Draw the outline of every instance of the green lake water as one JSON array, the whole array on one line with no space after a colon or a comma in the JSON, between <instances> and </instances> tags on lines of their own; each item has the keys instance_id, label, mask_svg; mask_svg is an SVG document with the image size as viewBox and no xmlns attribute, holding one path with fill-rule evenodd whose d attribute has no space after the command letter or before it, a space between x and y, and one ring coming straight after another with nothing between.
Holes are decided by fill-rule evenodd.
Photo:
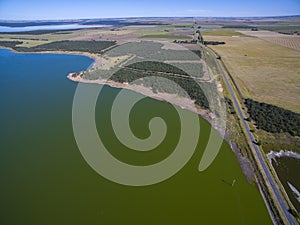
<instances>
[{"instance_id":1,"label":"green lake water","mask_svg":"<svg viewBox=\"0 0 300 225\"><path fill-rule=\"evenodd\" d=\"M288 182L292 185L299 191L300 189L300 179L299 175L300 167L300 160L295 158L287 157L279 157L281 158L276 158L276 162L272 159L272 164L277 174L277 175L285 189L292 203L299 213L300 211L300 204L297 200L293 192L290 187L289 188Z\"/></svg>"},{"instance_id":2,"label":"green lake water","mask_svg":"<svg viewBox=\"0 0 300 225\"><path fill-rule=\"evenodd\" d=\"M0 69L1 73L0 92L1 115L0 120L0 225L60 225L77 224L130 225L139 224L186 225L194 224L215 225L241 225L272 224L262 198L257 188L253 185L248 184L233 153L225 141L216 159L206 171L198 172L198 166L207 143L211 126L200 117L201 134L197 148L192 158L184 168L174 176L167 180L158 184L144 187L133 187L120 185L107 180L92 170L83 158L76 144L72 128L72 103L77 84L66 79L67 73L86 69L93 61L86 57L74 55L34 54L15 54L7 50L0 50ZM110 109L112 101L118 93L119 89L104 87L98 99L95 116L100 137L105 145L115 157L125 162L136 165L148 165L167 158L178 141L180 125L176 111L170 104L148 98L144 99L133 108L130 118L130 124L134 133L141 138L149 136L148 123L151 118L158 116L164 119L168 127L166 139L156 150L145 153L137 152L124 147L115 136L110 123ZM87 85L88 88L100 88L96 85ZM235 186L230 185L235 178Z\"/></svg>"}]
</instances>

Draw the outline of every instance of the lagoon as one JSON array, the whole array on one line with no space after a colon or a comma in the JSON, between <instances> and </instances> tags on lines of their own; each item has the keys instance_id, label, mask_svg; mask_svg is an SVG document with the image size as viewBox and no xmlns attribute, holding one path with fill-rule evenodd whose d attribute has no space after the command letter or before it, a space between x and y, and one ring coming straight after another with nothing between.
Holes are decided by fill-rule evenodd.
<instances>
[{"instance_id":1,"label":"lagoon","mask_svg":"<svg viewBox=\"0 0 300 225\"><path fill-rule=\"evenodd\" d=\"M132 187L120 185L107 180L92 170L84 160L77 147L72 128L72 102L77 85L66 78L68 73L84 70L94 62L88 57L76 55L48 54L17 54L7 50L0 50L0 69L1 73L0 92L1 113L0 122L1 126L0 135L0 224L44 225L51 224L157 224L208 224L212 225L223 224L237 225L242 224L272 224L262 198L257 188L247 182L233 153L228 144L224 142L216 159L206 171L199 173L198 166L206 145L211 126L200 117L201 134L197 148L191 160L183 169L170 179L155 185L143 187ZM135 134L141 138L148 137L147 125L149 120L157 115L164 119L169 128L166 139L156 150L145 153L138 153L123 146L115 136L109 119L112 102L120 90L105 86L97 102L95 117L99 134L105 145L112 148L111 154L125 162L138 165L147 165L168 157L177 141L180 134L177 114L172 105L146 97L133 108L130 124ZM99 88L98 84L86 84L86 88ZM124 91L125 96L132 91ZM235 186L231 185L235 179Z\"/></svg>"}]
</instances>

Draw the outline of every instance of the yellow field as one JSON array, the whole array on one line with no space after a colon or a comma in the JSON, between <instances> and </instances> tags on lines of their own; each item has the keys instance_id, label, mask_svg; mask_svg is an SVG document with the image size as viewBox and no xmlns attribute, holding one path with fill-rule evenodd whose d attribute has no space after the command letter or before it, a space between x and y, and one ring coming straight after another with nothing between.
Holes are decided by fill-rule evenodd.
<instances>
[{"instance_id":1,"label":"yellow field","mask_svg":"<svg viewBox=\"0 0 300 225\"><path fill-rule=\"evenodd\" d=\"M272 38L272 37L264 39L266 40L274 43L277 44L290 48L295 49L300 51L300 37L296 36L292 36L288 37L276 37Z\"/></svg>"},{"instance_id":2,"label":"yellow field","mask_svg":"<svg viewBox=\"0 0 300 225\"><path fill-rule=\"evenodd\" d=\"M296 35L288 35L280 34L275 32L267 31L241 31L241 33L252 36L257 37L264 40L280 45L290 48L295 49L300 51L300 36Z\"/></svg>"},{"instance_id":3,"label":"yellow field","mask_svg":"<svg viewBox=\"0 0 300 225\"><path fill-rule=\"evenodd\" d=\"M222 59L238 84L245 98L250 97L256 100L276 105L300 113L300 51L295 50L278 45L255 37L204 36L205 40L216 41L225 41L226 45L211 46L222 58Z\"/></svg>"}]
</instances>

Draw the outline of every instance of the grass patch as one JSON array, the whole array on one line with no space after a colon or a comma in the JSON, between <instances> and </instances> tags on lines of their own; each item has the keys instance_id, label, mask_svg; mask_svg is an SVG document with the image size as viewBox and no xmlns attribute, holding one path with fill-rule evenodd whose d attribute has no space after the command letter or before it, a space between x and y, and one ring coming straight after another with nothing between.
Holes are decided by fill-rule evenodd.
<instances>
[{"instance_id":1,"label":"grass patch","mask_svg":"<svg viewBox=\"0 0 300 225\"><path fill-rule=\"evenodd\" d=\"M292 35L296 34L300 35L300 26L298 25L283 25L279 26L262 26L258 28L262 29L276 32L281 33Z\"/></svg>"},{"instance_id":2,"label":"grass patch","mask_svg":"<svg viewBox=\"0 0 300 225\"><path fill-rule=\"evenodd\" d=\"M262 148L266 154L270 152L271 151L276 151L278 152L282 150L287 150L296 152L300 154L300 138L292 136L288 133L273 134L265 131L263 130L256 130L256 133L259 137L262 142Z\"/></svg>"},{"instance_id":3,"label":"grass patch","mask_svg":"<svg viewBox=\"0 0 300 225\"><path fill-rule=\"evenodd\" d=\"M193 24L189 23L181 23L183 24L179 23L177 24L173 24L168 26L174 28L193 28Z\"/></svg>"},{"instance_id":4,"label":"grass patch","mask_svg":"<svg viewBox=\"0 0 300 225\"><path fill-rule=\"evenodd\" d=\"M202 35L205 36L246 36L246 35L231 29L218 29L214 30L209 30L201 31Z\"/></svg>"}]
</instances>

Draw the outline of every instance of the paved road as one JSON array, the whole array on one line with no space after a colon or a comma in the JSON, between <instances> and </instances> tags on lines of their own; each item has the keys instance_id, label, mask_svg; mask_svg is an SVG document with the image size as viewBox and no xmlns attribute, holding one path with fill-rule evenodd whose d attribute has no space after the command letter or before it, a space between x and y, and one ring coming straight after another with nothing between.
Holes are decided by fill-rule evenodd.
<instances>
[{"instance_id":1,"label":"paved road","mask_svg":"<svg viewBox=\"0 0 300 225\"><path fill-rule=\"evenodd\" d=\"M262 154L260 150L256 144L254 144L255 140L252 133L250 130L249 126L245 120L241 109L236 96L225 73L223 68L220 63L217 59L216 62L222 73L222 75L230 92L231 95L234 102L235 107L238 111L239 116L242 121L248 135L251 141L252 146L259 160L265 174L269 182L277 200L286 219L290 225L297 225L297 223L293 217L288 211L288 207L285 201L282 197L278 188L270 172ZM214 53L215 57L217 56Z\"/></svg>"}]
</instances>

